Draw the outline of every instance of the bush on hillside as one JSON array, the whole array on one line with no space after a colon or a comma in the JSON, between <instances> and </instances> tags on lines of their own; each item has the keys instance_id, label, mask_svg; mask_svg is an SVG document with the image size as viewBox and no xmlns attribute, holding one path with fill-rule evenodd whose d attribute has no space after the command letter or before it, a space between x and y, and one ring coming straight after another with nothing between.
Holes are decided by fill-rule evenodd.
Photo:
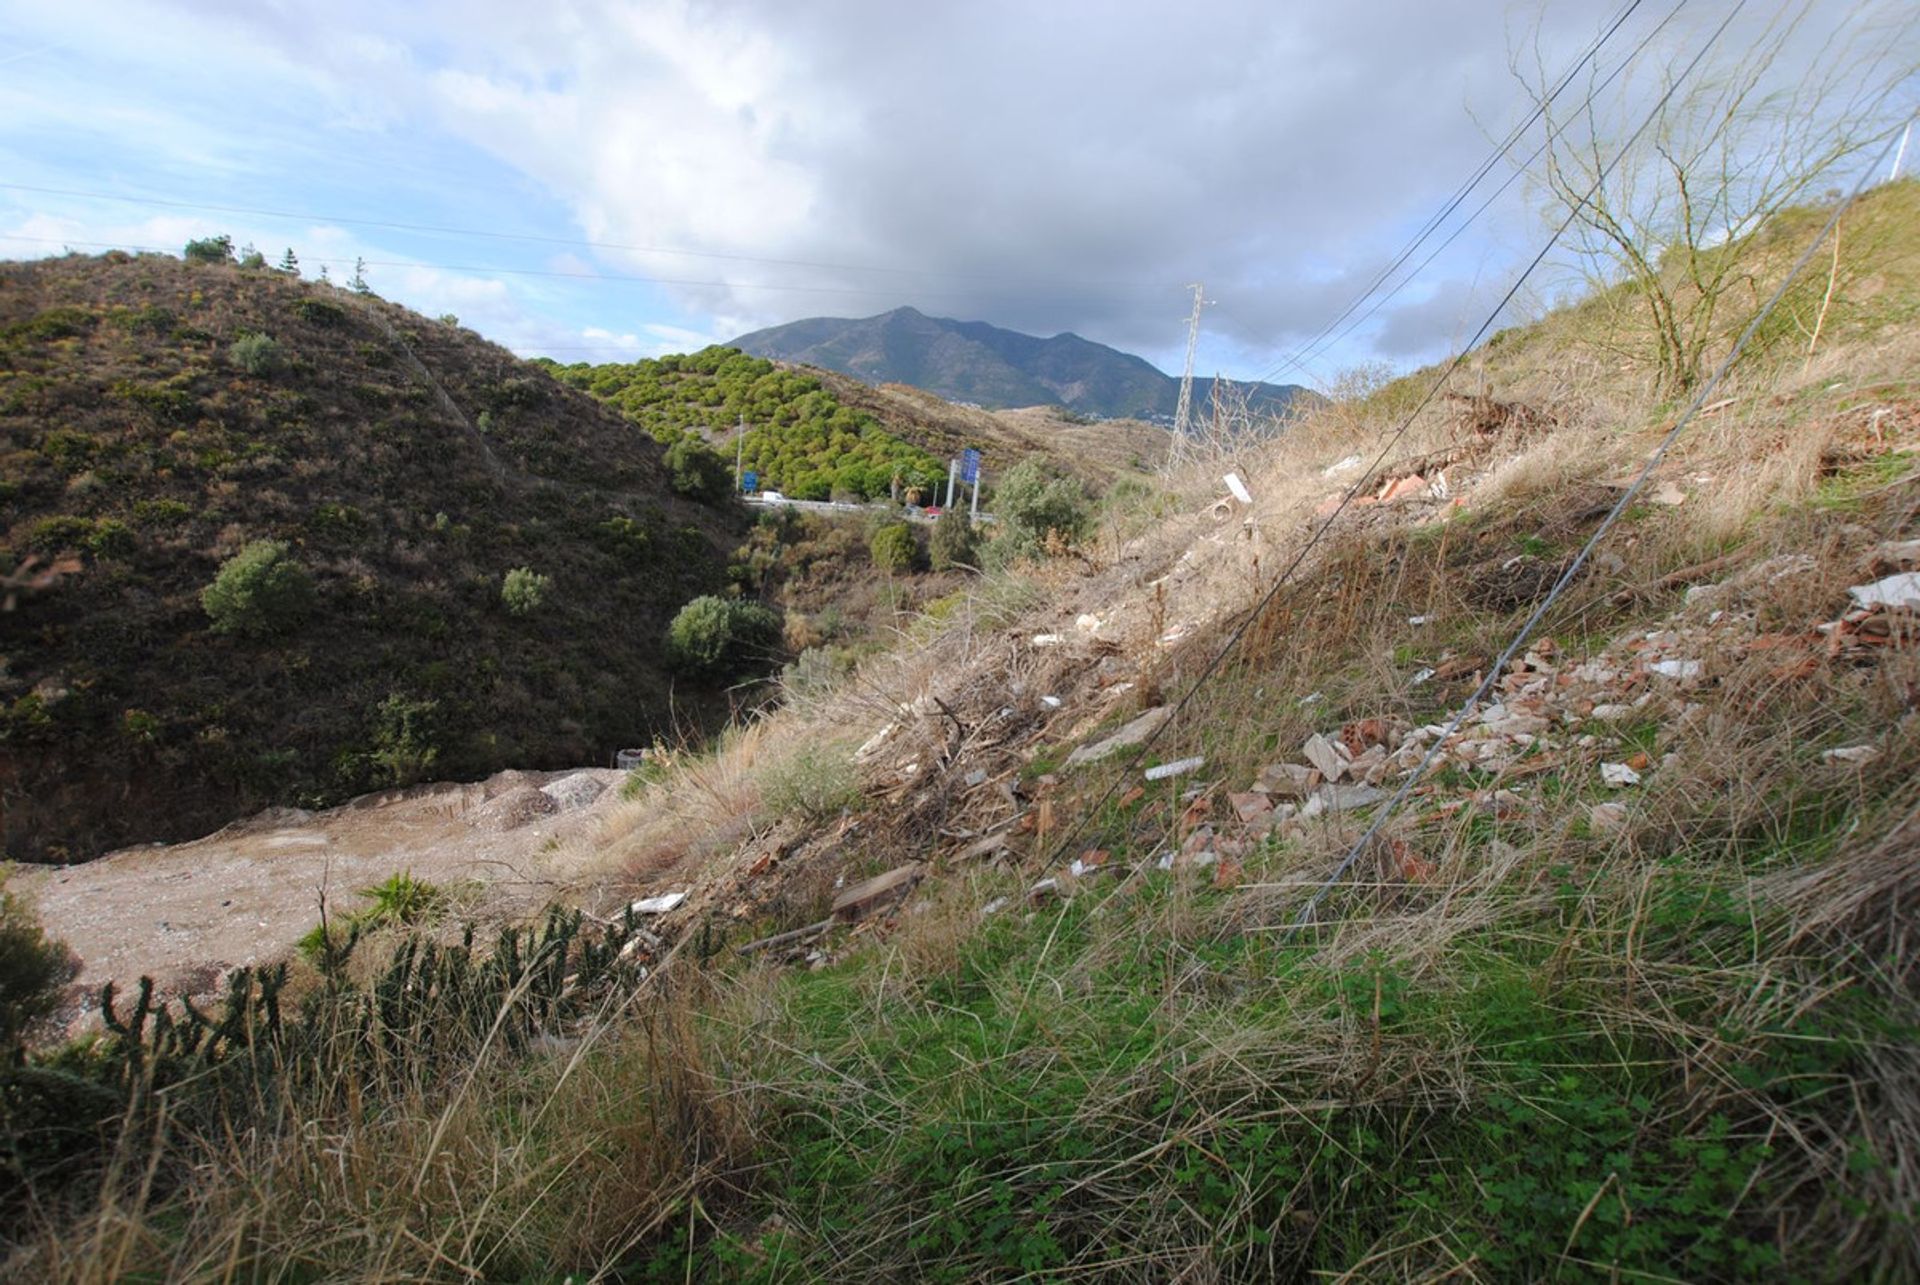
<instances>
[{"instance_id":1,"label":"bush on hillside","mask_svg":"<svg viewBox=\"0 0 1920 1285\"><path fill-rule=\"evenodd\" d=\"M880 527L869 537L869 551L873 566L879 570L890 573L903 573L911 570L919 557L919 545L910 526L902 521Z\"/></svg>"},{"instance_id":2,"label":"bush on hillside","mask_svg":"<svg viewBox=\"0 0 1920 1285\"><path fill-rule=\"evenodd\" d=\"M228 347L228 357L235 365L250 375L261 376L270 374L280 366L282 359L281 346L267 334L249 333L238 338Z\"/></svg>"},{"instance_id":3,"label":"bush on hillside","mask_svg":"<svg viewBox=\"0 0 1920 1285\"><path fill-rule=\"evenodd\" d=\"M63 942L47 938L30 905L9 893L0 893L0 1056L19 1045L34 1024L53 1013L58 1006L63 989L79 972L79 962Z\"/></svg>"},{"instance_id":4,"label":"bush on hillside","mask_svg":"<svg viewBox=\"0 0 1920 1285\"><path fill-rule=\"evenodd\" d=\"M187 241L183 251L183 257L188 263L206 264L229 263L234 262L234 247L230 236L223 234L218 236Z\"/></svg>"},{"instance_id":5,"label":"bush on hillside","mask_svg":"<svg viewBox=\"0 0 1920 1285\"><path fill-rule=\"evenodd\" d=\"M509 613L516 616L526 616L538 608L545 599L552 582L551 577L539 574L529 567L522 566L510 570L503 576L501 599Z\"/></svg>"},{"instance_id":6,"label":"bush on hillside","mask_svg":"<svg viewBox=\"0 0 1920 1285\"><path fill-rule=\"evenodd\" d=\"M943 514L935 523L929 539L929 560L933 570L972 569L978 566L979 556L977 535L969 516L963 512L955 511Z\"/></svg>"},{"instance_id":7,"label":"bush on hillside","mask_svg":"<svg viewBox=\"0 0 1920 1285\"><path fill-rule=\"evenodd\" d=\"M312 582L304 569L292 559L287 544L274 540L253 541L223 564L214 581L202 591L201 602L216 632L249 636L263 636L283 631L301 621L312 601Z\"/></svg>"},{"instance_id":8,"label":"bush on hillside","mask_svg":"<svg viewBox=\"0 0 1920 1285\"><path fill-rule=\"evenodd\" d=\"M767 652L780 637L780 620L771 610L758 603L707 595L692 599L676 616L669 627L667 640L670 660L682 670L714 677L725 677L741 672Z\"/></svg>"},{"instance_id":9,"label":"bush on hillside","mask_svg":"<svg viewBox=\"0 0 1920 1285\"><path fill-rule=\"evenodd\" d=\"M665 453L665 462L669 471L670 484L677 493L705 502L715 502L729 494L732 486L731 470L721 457L697 438L687 436L673 443Z\"/></svg>"},{"instance_id":10,"label":"bush on hillside","mask_svg":"<svg viewBox=\"0 0 1920 1285\"><path fill-rule=\"evenodd\" d=\"M995 496L994 509L999 529L987 549L988 560L999 567L1019 558L1043 556L1053 544L1070 544L1083 537L1091 522L1091 504L1082 486L1074 479L1053 475L1039 459L1031 457L1012 467L1002 480Z\"/></svg>"}]
</instances>

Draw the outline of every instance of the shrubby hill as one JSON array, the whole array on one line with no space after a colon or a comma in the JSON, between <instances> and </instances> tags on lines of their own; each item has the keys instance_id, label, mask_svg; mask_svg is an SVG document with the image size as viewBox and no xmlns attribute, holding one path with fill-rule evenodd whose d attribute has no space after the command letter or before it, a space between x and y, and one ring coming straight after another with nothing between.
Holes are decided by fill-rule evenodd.
<instances>
[{"instance_id":1,"label":"shrubby hill","mask_svg":"<svg viewBox=\"0 0 1920 1285\"><path fill-rule=\"evenodd\" d=\"M673 355L626 364L551 366L556 378L608 402L672 449L730 432L745 421L744 466L757 472L764 487L778 489L797 499L886 498L897 476L905 486L929 486L946 475L946 463L887 431L873 415L841 403L817 378L717 345L689 355ZM726 447L729 467L734 444L729 435Z\"/></svg>"},{"instance_id":2,"label":"shrubby hill","mask_svg":"<svg viewBox=\"0 0 1920 1285\"><path fill-rule=\"evenodd\" d=\"M119 843L187 837L263 804L317 804L416 779L595 761L667 724L672 680L662 661L662 635L678 607L722 583L724 558L746 523L731 507L698 504L672 491L661 447L604 406L471 333L362 294L234 264L222 243L200 261L118 254L0 265L0 573L43 570L65 554L79 566L0 617L0 806L9 858L84 858ZM675 715L698 718L699 693L682 686Z\"/></svg>"}]
</instances>

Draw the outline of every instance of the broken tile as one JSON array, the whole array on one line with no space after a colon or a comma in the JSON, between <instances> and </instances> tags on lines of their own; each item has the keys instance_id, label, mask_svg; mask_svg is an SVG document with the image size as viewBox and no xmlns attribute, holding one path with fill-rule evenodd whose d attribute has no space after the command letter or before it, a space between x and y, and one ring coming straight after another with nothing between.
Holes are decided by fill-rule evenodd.
<instances>
[{"instance_id":1,"label":"broken tile","mask_svg":"<svg viewBox=\"0 0 1920 1285\"><path fill-rule=\"evenodd\" d=\"M1252 823L1269 815L1272 810L1272 803L1267 794L1258 792L1246 792L1244 793L1229 793L1227 797L1229 805L1242 823Z\"/></svg>"}]
</instances>

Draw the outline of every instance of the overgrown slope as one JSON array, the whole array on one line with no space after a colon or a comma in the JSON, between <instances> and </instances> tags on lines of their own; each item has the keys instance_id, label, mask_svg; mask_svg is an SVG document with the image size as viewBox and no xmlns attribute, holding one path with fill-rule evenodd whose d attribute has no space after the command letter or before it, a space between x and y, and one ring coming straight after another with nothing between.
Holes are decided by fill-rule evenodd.
<instances>
[{"instance_id":1,"label":"overgrown slope","mask_svg":"<svg viewBox=\"0 0 1920 1285\"><path fill-rule=\"evenodd\" d=\"M671 493L658 445L605 408L472 334L381 301L263 270L117 254L0 265L0 570L75 555L81 568L0 617L0 808L10 858L80 858L126 841L185 838L267 803L314 804L417 778L595 761L680 719L700 720L702 693L684 690L672 712L661 639L668 620L684 601L716 586L743 520L729 509L698 506ZM226 561L260 539L280 541L308 589L289 617L218 633L200 597ZM502 601L507 576L528 567L534 600Z\"/></svg>"},{"instance_id":2,"label":"overgrown slope","mask_svg":"<svg viewBox=\"0 0 1920 1285\"><path fill-rule=\"evenodd\" d=\"M242 1086L219 1110L205 1090L142 1186L88 1135L45 1190L78 1197L20 1236L11 1269L58 1279L296 1267L315 1276L525 1276L562 1270L646 1280L1910 1280L1920 1273L1920 955L1910 925L1920 873L1920 545L1920 343L1908 325L1920 285L1920 185L1900 183L1851 210L1831 290L1802 294L1682 439L1508 665L1493 664L1607 517L1675 412L1651 393L1631 310L1578 305L1473 356L1474 391L1407 417L1433 370L1326 411L1246 468L1252 506L1212 507L1211 469L1160 497L1165 520L1136 533L1115 518L1075 550L934 604L855 674L641 778L596 845L604 935L565 919L504 942L490 959L401 947L370 986L336 973L297 1023L263 1018L249 977L206 1056L139 1031L44 1064L122 1090L139 1067ZM1740 247L1763 291L1819 225L1794 214L1806 236L1765 234ZM157 1116L137 1094L106 1118L145 1140ZM684 893L642 924L630 897ZM49 1073L46 1102L97 1103ZM384 1074L366 1099L333 1088Z\"/></svg>"}]
</instances>

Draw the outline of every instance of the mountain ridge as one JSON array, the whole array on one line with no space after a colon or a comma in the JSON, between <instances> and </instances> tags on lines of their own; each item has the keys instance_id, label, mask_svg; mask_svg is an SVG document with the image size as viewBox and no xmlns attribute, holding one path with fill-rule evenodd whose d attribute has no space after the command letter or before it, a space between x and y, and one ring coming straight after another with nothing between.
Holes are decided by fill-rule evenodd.
<instances>
[{"instance_id":1,"label":"mountain ridge","mask_svg":"<svg viewBox=\"0 0 1920 1285\"><path fill-rule=\"evenodd\" d=\"M748 333L728 344L756 356L820 367L876 384L907 384L952 400L997 410L1049 404L1106 418L1133 417L1171 424L1177 406L1180 381L1143 359L1068 331L1044 338L982 322L935 317L905 306L867 318L813 317ZM1305 390L1299 386L1221 381L1246 394L1250 411L1287 414ZM1214 379L1194 379L1194 405L1205 406L1213 396Z\"/></svg>"}]
</instances>

